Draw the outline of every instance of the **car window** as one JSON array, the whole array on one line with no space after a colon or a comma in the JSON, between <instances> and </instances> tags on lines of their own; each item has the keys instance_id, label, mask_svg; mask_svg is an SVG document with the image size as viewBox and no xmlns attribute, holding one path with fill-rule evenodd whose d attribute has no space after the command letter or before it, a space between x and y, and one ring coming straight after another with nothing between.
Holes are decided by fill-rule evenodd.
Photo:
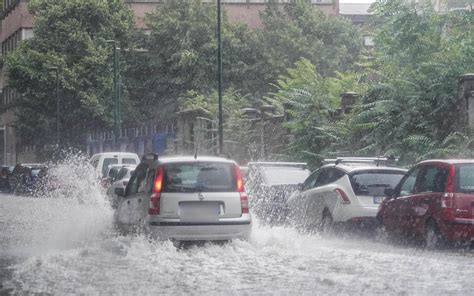
<instances>
[{"instance_id":1,"label":"car window","mask_svg":"<svg viewBox=\"0 0 474 296\"><path fill-rule=\"evenodd\" d=\"M327 169L322 169L316 181L315 187L323 186L336 181L344 175L344 172L341 171L335 168L325 168Z\"/></svg>"},{"instance_id":2,"label":"car window","mask_svg":"<svg viewBox=\"0 0 474 296\"><path fill-rule=\"evenodd\" d=\"M314 187L316 183L316 179L318 178L320 172L319 170L314 172L304 181L303 186L303 191L307 190Z\"/></svg>"},{"instance_id":3,"label":"car window","mask_svg":"<svg viewBox=\"0 0 474 296\"><path fill-rule=\"evenodd\" d=\"M461 165L456 165L455 168L455 192L468 193L474 192L474 164L463 164Z\"/></svg>"},{"instance_id":4,"label":"car window","mask_svg":"<svg viewBox=\"0 0 474 296\"><path fill-rule=\"evenodd\" d=\"M145 186L147 174L148 166L145 164L140 164L136 169L134 173L131 177L129 183L127 187L127 191L126 195L132 195L140 192L144 192L145 190Z\"/></svg>"},{"instance_id":5,"label":"car window","mask_svg":"<svg viewBox=\"0 0 474 296\"><path fill-rule=\"evenodd\" d=\"M401 185L400 184L400 190L398 195L402 196L406 196L414 193L415 191L415 185L417 177L419 172L419 168L415 169L409 173L409 175L404 178Z\"/></svg>"},{"instance_id":6,"label":"car window","mask_svg":"<svg viewBox=\"0 0 474 296\"><path fill-rule=\"evenodd\" d=\"M444 192L448 173L447 169L431 165L427 165L423 169L417 182L417 192L421 193L422 192Z\"/></svg>"},{"instance_id":7,"label":"car window","mask_svg":"<svg viewBox=\"0 0 474 296\"><path fill-rule=\"evenodd\" d=\"M262 171L266 182L265 183L269 185L290 184L298 184L304 181L308 176L310 172L307 170L300 167L278 166L273 167L262 167Z\"/></svg>"},{"instance_id":8,"label":"car window","mask_svg":"<svg viewBox=\"0 0 474 296\"><path fill-rule=\"evenodd\" d=\"M394 188L399 182L405 174L405 171L381 170L371 170L367 171L357 172L351 174L350 178L351 184L353 190L356 195L381 196L385 195L384 191L388 188Z\"/></svg>"},{"instance_id":9,"label":"car window","mask_svg":"<svg viewBox=\"0 0 474 296\"><path fill-rule=\"evenodd\" d=\"M122 164L137 164L137 160L134 158L122 158Z\"/></svg>"},{"instance_id":10,"label":"car window","mask_svg":"<svg viewBox=\"0 0 474 296\"><path fill-rule=\"evenodd\" d=\"M102 171L102 176L105 176L107 172L108 166L114 164L118 164L118 159L116 158L106 158L103 160Z\"/></svg>"},{"instance_id":11,"label":"car window","mask_svg":"<svg viewBox=\"0 0 474 296\"><path fill-rule=\"evenodd\" d=\"M162 192L199 192L203 191L214 192L236 191L236 184L233 169L233 164L228 163L208 162L192 162L190 163L182 163L164 164L164 176Z\"/></svg>"}]
</instances>

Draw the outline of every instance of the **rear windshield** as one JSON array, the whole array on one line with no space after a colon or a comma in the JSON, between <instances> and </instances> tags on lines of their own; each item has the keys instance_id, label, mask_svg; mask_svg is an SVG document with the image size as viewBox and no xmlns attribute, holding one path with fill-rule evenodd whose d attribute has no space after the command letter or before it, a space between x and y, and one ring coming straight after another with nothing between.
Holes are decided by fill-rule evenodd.
<instances>
[{"instance_id":1,"label":"rear windshield","mask_svg":"<svg viewBox=\"0 0 474 296\"><path fill-rule=\"evenodd\" d=\"M387 188L394 188L405 174L405 172L401 171L372 171L356 172L350 176L351 183L353 190L356 195L380 196L384 196L384 190Z\"/></svg>"},{"instance_id":2,"label":"rear windshield","mask_svg":"<svg viewBox=\"0 0 474 296\"><path fill-rule=\"evenodd\" d=\"M301 183L310 175L310 171L302 168L294 167L286 167L282 166L280 167L262 167L263 174L267 185L293 184Z\"/></svg>"},{"instance_id":3,"label":"rear windshield","mask_svg":"<svg viewBox=\"0 0 474 296\"><path fill-rule=\"evenodd\" d=\"M456 165L455 168L455 192L474 192L474 164L464 164L460 165Z\"/></svg>"},{"instance_id":4,"label":"rear windshield","mask_svg":"<svg viewBox=\"0 0 474 296\"><path fill-rule=\"evenodd\" d=\"M227 163L205 162L194 162L190 163L182 163L164 164L164 175L162 192L223 192L236 191L236 185L234 173L233 164Z\"/></svg>"},{"instance_id":5,"label":"rear windshield","mask_svg":"<svg viewBox=\"0 0 474 296\"><path fill-rule=\"evenodd\" d=\"M134 158L122 158L122 164L137 164L137 160Z\"/></svg>"},{"instance_id":6,"label":"rear windshield","mask_svg":"<svg viewBox=\"0 0 474 296\"><path fill-rule=\"evenodd\" d=\"M118 159L116 158L106 158L103 160L102 171L102 176L105 176L107 172L108 166L112 164L118 164Z\"/></svg>"}]
</instances>

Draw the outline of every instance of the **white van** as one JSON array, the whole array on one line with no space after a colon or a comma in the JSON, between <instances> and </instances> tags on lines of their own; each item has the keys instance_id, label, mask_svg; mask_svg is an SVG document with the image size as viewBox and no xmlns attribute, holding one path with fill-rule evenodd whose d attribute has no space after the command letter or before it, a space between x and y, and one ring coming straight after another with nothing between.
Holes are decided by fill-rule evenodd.
<instances>
[{"instance_id":1,"label":"white van","mask_svg":"<svg viewBox=\"0 0 474 296\"><path fill-rule=\"evenodd\" d=\"M134 153L120 152L108 152L96 154L91 157L90 162L94 168L97 177L101 179L104 178L107 171L108 166L116 164L123 165L129 164L132 165L138 165L140 162L138 155Z\"/></svg>"}]
</instances>

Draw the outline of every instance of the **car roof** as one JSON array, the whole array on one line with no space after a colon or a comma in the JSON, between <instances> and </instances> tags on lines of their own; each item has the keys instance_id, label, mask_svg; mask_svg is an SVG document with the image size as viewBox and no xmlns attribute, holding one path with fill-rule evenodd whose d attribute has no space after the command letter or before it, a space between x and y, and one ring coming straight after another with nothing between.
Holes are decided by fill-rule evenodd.
<instances>
[{"instance_id":1,"label":"car roof","mask_svg":"<svg viewBox=\"0 0 474 296\"><path fill-rule=\"evenodd\" d=\"M432 160L427 160L419 162L417 165L420 164L436 163L455 164L474 164L474 159L430 159Z\"/></svg>"},{"instance_id":2,"label":"car roof","mask_svg":"<svg viewBox=\"0 0 474 296\"><path fill-rule=\"evenodd\" d=\"M369 163L342 163L338 164L327 164L321 167L322 168L328 168L333 167L338 168L348 173L362 171L368 171L368 170L372 171L377 170L392 171L407 172L408 170L404 168L393 166L378 165Z\"/></svg>"},{"instance_id":3,"label":"car roof","mask_svg":"<svg viewBox=\"0 0 474 296\"><path fill-rule=\"evenodd\" d=\"M137 157L137 155L136 153L124 152L106 152L102 153L94 154L91 158L97 157L99 156L112 157L123 156L128 156Z\"/></svg>"},{"instance_id":4,"label":"car roof","mask_svg":"<svg viewBox=\"0 0 474 296\"><path fill-rule=\"evenodd\" d=\"M297 167L306 168L307 164L308 163L300 162L250 162L246 165L249 166L259 166L264 167L262 166L269 167Z\"/></svg>"},{"instance_id":5,"label":"car roof","mask_svg":"<svg viewBox=\"0 0 474 296\"><path fill-rule=\"evenodd\" d=\"M226 158L209 156L197 156L196 158L193 156L168 156L164 157L159 157L158 160L159 163L165 163L163 164L171 163L192 162L215 162L230 163L235 164L236 162L232 160Z\"/></svg>"}]
</instances>

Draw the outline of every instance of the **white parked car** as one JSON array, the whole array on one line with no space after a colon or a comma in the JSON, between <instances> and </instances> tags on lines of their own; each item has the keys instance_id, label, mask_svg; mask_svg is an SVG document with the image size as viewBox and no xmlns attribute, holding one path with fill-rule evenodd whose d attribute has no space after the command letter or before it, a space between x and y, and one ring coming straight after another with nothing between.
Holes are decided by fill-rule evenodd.
<instances>
[{"instance_id":1,"label":"white parked car","mask_svg":"<svg viewBox=\"0 0 474 296\"><path fill-rule=\"evenodd\" d=\"M118 204L118 197L115 192L115 188L122 188L125 190L126 187L132 174L136 167L135 165L124 165L119 168L119 169L115 177L111 180L112 184L107 188L107 195L109 198L110 203L112 208L117 208Z\"/></svg>"},{"instance_id":2,"label":"white parked car","mask_svg":"<svg viewBox=\"0 0 474 296\"><path fill-rule=\"evenodd\" d=\"M385 197L384 190L388 188L394 188L408 170L402 168L387 166L381 158L338 158L327 162L334 162L325 165L311 174L294 194L287 200L287 214L291 222L298 226L310 231L320 231L324 233L329 231L337 224L354 224L358 226L375 225L378 208Z\"/></svg>"},{"instance_id":3,"label":"white parked car","mask_svg":"<svg viewBox=\"0 0 474 296\"><path fill-rule=\"evenodd\" d=\"M239 238L246 239L250 236L252 219L249 210L247 195L244 190L242 178L239 167L236 162L224 158L212 157L159 157L155 154L145 156L135 170L130 179L125 191L120 188L115 189L117 195L121 196L115 217L118 227L124 232L140 229L154 238L181 241L212 240L210 241L228 240Z\"/></svg>"},{"instance_id":4,"label":"white parked car","mask_svg":"<svg viewBox=\"0 0 474 296\"><path fill-rule=\"evenodd\" d=\"M91 163L95 170L96 175L98 179L102 179L108 175L106 175L109 165L126 165L124 164L137 165L140 161L138 155L134 153L122 152L108 152L96 154L91 157L89 161Z\"/></svg>"}]
</instances>

